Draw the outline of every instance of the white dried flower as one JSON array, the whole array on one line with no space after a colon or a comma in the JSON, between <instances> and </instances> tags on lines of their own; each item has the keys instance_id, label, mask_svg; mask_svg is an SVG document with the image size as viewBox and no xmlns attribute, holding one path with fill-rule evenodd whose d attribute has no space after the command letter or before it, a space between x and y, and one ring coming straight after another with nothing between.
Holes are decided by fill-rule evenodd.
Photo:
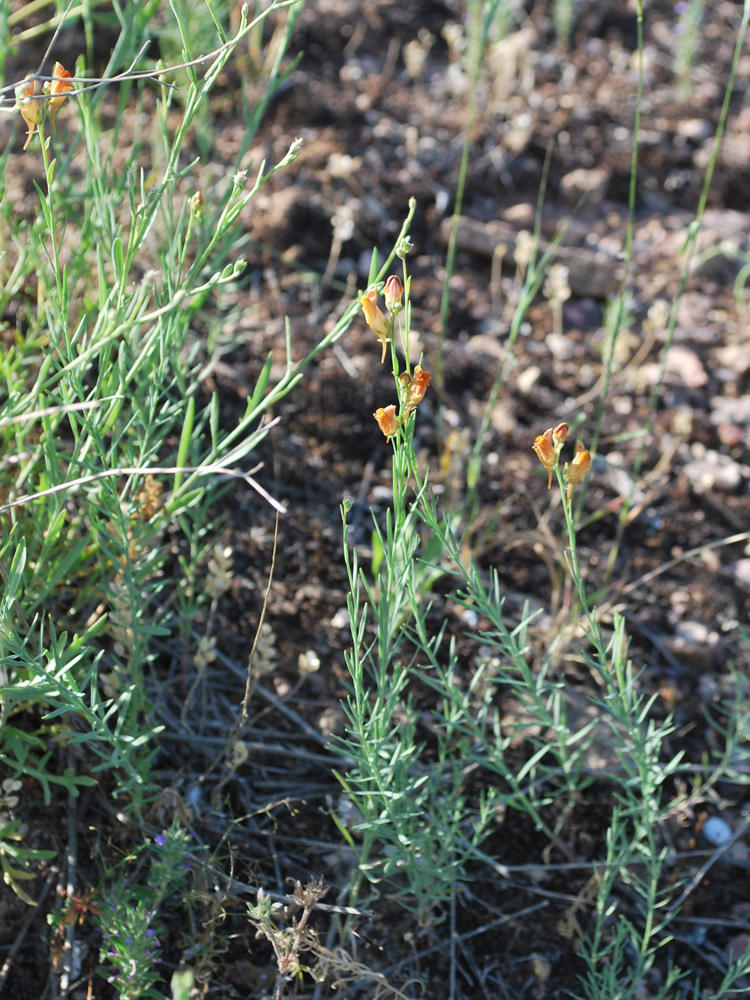
<instances>
[{"instance_id":1,"label":"white dried flower","mask_svg":"<svg viewBox=\"0 0 750 1000\"><path fill-rule=\"evenodd\" d=\"M571 290L569 284L569 269L565 265L559 264L554 264L549 268L543 290L545 295L551 302L561 304L571 297Z\"/></svg>"},{"instance_id":2,"label":"white dried flower","mask_svg":"<svg viewBox=\"0 0 750 1000\"><path fill-rule=\"evenodd\" d=\"M17 805L19 801L19 797L13 793L20 790L23 786L21 781L17 779L7 778L2 781L2 794L0 797L0 806L11 809Z\"/></svg>"},{"instance_id":3,"label":"white dried flower","mask_svg":"<svg viewBox=\"0 0 750 1000\"><path fill-rule=\"evenodd\" d=\"M247 761L249 755L249 751L245 742L238 739L234 743L227 757L227 764L230 770L234 771L240 766Z\"/></svg>"},{"instance_id":4,"label":"white dried flower","mask_svg":"<svg viewBox=\"0 0 750 1000\"><path fill-rule=\"evenodd\" d=\"M209 575L204 589L212 599L219 597L230 588L232 579L232 559L233 551L231 547L218 544L214 546L213 553L208 563Z\"/></svg>"},{"instance_id":5,"label":"white dried flower","mask_svg":"<svg viewBox=\"0 0 750 1000\"><path fill-rule=\"evenodd\" d=\"M216 639L212 636L205 635L199 639L197 649L194 658L195 667L199 670L203 670L210 663L216 660L216 655L215 649L216 645Z\"/></svg>"},{"instance_id":6,"label":"white dried flower","mask_svg":"<svg viewBox=\"0 0 750 1000\"><path fill-rule=\"evenodd\" d=\"M670 307L666 300L662 299L658 299L653 302L648 311L647 316L643 323L643 328L650 333L658 333L666 329L669 320L670 312Z\"/></svg>"},{"instance_id":7,"label":"white dried flower","mask_svg":"<svg viewBox=\"0 0 750 1000\"><path fill-rule=\"evenodd\" d=\"M320 659L316 652L312 650L308 650L298 656L298 668L301 674L308 674L316 672L320 669L321 663Z\"/></svg>"},{"instance_id":8,"label":"white dried flower","mask_svg":"<svg viewBox=\"0 0 750 1000\"><path fill-rule=\"evenodd\" d=\"M270 672L275 668L277 655L276 646L276 637L271 626L264 622L259 633L251 666L253 675L257 677Z\"/></svg>"},{"instance_id":9,"label":"white dried flower","mask_svg":"<svg viewBox=\"0 0 750 1000\"><path fill-rule=\"evenodd\" d=\"M520 270L524 271L532 261L536 248L536 240L532 233L523 229L517 234L514 255L515 262Z\"/></svg>"}]
</instances>

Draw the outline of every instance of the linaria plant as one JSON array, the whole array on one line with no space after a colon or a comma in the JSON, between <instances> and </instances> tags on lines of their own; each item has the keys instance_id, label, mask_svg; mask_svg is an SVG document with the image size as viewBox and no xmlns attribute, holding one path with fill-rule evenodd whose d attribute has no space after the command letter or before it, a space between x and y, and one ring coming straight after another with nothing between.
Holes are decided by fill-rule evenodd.
<instances>
[{"instance_id":1,"label":"linaria plant","mask_svg":"<svg viewBox=\"0 0 750 1000\"><path fill-rule=\"evenodd\" d=\"M357 551L349 545L346 517L350 505L343 504L345 558L350 586L348 606L353 644L345 656L351 680L351 692L347 700L348 735L338 742L357 764L340 779L363 820L357 825L359 868L352 891L356 900L362 874L373 883L388 881L406 907L414 911L421 926L428 926L445 917L442 909L465 874L465 863L485 832L493 811L484 797L471 809L467 800L467 770L464 765L465 741L453 739L458 729L450 725L436 729L437 747L431 751L419 737L417 712L413 690L419 659L433 643L426 638L427 586L443 573L437 553L434 566L417 562L421 547L419 509L427 489L418 472L414 440L415 424L430 383L430 373L410 357L410 282L405 261L411 244L404 240L396 251L403 263L403 279L391 274L384 286L385 313L377 304L377 291L373 285L359 300L367 323L383 344L382 359L390 358L396 402L379 407L373 415L392 452L392 502L386 511L384 523L374 520L379 558L371 579L360 568ZM352 843L356 843L342 824L342 833Z\"/></svg>"}]
</instances>

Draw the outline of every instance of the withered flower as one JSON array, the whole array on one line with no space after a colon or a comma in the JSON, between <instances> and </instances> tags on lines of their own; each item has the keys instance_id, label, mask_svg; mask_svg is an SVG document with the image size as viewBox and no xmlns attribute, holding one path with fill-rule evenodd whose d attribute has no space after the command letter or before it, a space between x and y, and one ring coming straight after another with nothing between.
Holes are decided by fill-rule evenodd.
<instances>
[{"instance_id":1,"label":"withered flower","mask_svg":"<svg viewBox=\"0 0 750 1000\"><path fill-rule=\"evenodd\" d=\"M591 470L592 464L590 453L579 440L576 445L576 453L574 458L571 463L565 465L565 478L568 485L567 490L567 496L569 501L573 486L582 480L585 475Z\"/></svg>"},{"instance_id":2,"label":"withered flower","mask_svg":"<svg viewBox=\"0 0 750 1000\"><path fill-rule=\"evenodd\" d=\"M32 136L38 129L43 117L43 109L39 100L35 98L35 82L33 78L33 74L29 74L15 89L16 102L19 110L28 128L27 137L23 149L27 148Z\"/></svg>"},{"instance_id":3,"label":"withered flower","mask_svg":"<svg viewBox=\"0 0 750 1000\"><path fill-rule=\"evenodd\" d=\"M358 300L362 307L363 313L367 324L382 342L382 353L381 364L385 359L388 340L391 330L391 325L389 320L377 304L377 290L373 287L362 296Z\"/></svg>"},{"instance_id":4,"label":"withered flower","mask_svg":"<svg viewBox=\"0 0 750 1000\"><path fill-rule=\"evenodd\" d=\"M414 369L413 376L408 387L407 393L405 413L409 413L413 409L421 402L430 383L431 376L418 365Z\"/></svg>"},{"instance_id":5,"label":"withered flower","mask_svg":"<svg viewBox=\"0 0 750 1000\"><path fill-rule=\"evenodd\" d=\"M548 472L548 489L551 488L552 480L552 473L557 465L558 459L558 452L553 439L553 429L549 428L543 434L536 437L533 445L533 449L537 455L541 463Z\"/></svg>"},{"instance_id":6,"label":"withered flower","mask_svg":"<svg viewBox=\"0 0 750 1000\"><path fill-rule=\"evenodd\" d=\"M384 408L380 406L373 415L382 433L388 438L392 437L398 430L400 422L396 416L396 405L392 404Z\"/></svg>"},{"instance_id":7,"label":"withered flower","mask_svg":"<svg viewBox=\"0 0 750 1000\"><path fill-rule=\"evenodd\" d=\"M49 111L53 131L55 131L55 116L58 109L66 98L67 94L71 92L74 88L73 83L69 82L71 78L71 74L65 70L61 63L55 62L53 69L53 75L56 79L51 80L45 88L45 92L49 93L52 97L49 101Z\"/></svg>"}]
</instances>

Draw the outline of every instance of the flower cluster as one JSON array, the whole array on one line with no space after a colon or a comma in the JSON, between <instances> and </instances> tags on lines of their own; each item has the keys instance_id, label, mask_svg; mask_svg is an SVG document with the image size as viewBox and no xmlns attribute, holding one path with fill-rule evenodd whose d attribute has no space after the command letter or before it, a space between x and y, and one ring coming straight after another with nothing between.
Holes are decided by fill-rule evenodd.
<instances>
[{"instance_id":1,"label":"flower cluster","mask_svg":"<svg viewBox=\"0 0 750 1000\"><path fill-rule=\"evenodd\" d=\"M411 375L408 371L401 373L398 377L401 413L397 404L391 404L385 407L378 407L373 416L384 435L389 439L394 437L409 415L423 399L431 379L430 374L417 365ZM404 288L402 283L396 275L391 275L386 281L383 292L387 315L377 305L377 290L372 288L359 298L367 324L382 342L381 364L385 359L387 346L393 334L396 316L401 311Z\"/></svg>"},{"instance_id":2,"label":"flower cluster","mask_svg":"<svg viewBox=\"0 0 750 1000\"><path fill-rule=\"evenodd\" d=\"M148 992L161 977L156 970L161 946L154 923L155 913L147 901L121 898L119 894L108 899L102 908L99 922L104 932L101 959L112 963L114 970L106 979L120 991L121 1000L136 1000Z\"/></svg>"},{"instance_id":3,"label":"flower cluster","mask_svg":"<svg viewBox=\"0 0 750 1000\"><path fill-rule=\"evenodd\" d=\"M44 116L44 106L46 102L52 126L52 131L56 129L55 116L60 106L74 87L70 73L65 70L61 63L55 61L52 79L45 83L41 97L36 95L36 77L30 73L15 89L16 105L27 127L27 136L23 149L27 148L34 133L38 131Z\"/></svg>"},{"instance_id":4,"label":"flower cluster","mask_svg":"<svg viewBox=\"0 0 750 1000\"><path fill-rule=\"evenodd\" d=\"M396 415L397 408L395 404L378 408L373 415L384 435L389 438L395 435L407 417L423 399L430 382L430 374L417 365L412 375L405 372L399 377L404 393L403 413L400 417Z\"/></svg>"},{"instance_id":5,"label":"flower cluster","mask_svg":"<svg viewBox=\"0 0 750 1000\"><path fill-rule=\"evenodd\" d=\"M111 966L106 980L118 989L121 1000L138 1000L142 997L159 995L152 988L162 978L159 971L161 948L160 936L164 929L159 917L159 907L169 895L183 896L189 865L190 835L176 820L142 848L148 855L149 873L147 884L133 889L124 874L104 894L93 919L102 931L101 959Z\"/></svg>"},{"instance_id":6,"label":"flower cluster","mask_svg":"<svg viewBox=\"0 0 750 1000\"><path fill-rule=\"evenodd\" d=\"M21 790L22 786L22 782L17 779L7 778L2 781L0 796L0 830L11 824L11 816L5 810L11 810L19 803L19 796L14 793Z\"/></svg>"},{"instance_id":7,"label":"flower cluster","mask_svg":"<svg viewBox=\"0 0 750 1000\"><path fill-rule=\"evenodd\" d=\"M393 331L395 317L402 307L401 301L403 293L403 286L399 278L395 275L391 275L387 280L384 289L384 298L388 315L386 316L377 304L378 293L376 288L371 288L358 300L362 308L367 324L381 341L382 345L382 351L381 364L385 361L387 346Z\"/></svg>"},{"instance_id":8,"label":"flower cluster","mask_svg":"<svg viewBox=\"0 0 750 1000\"><path fill-rule=\"evenodd\" d=\"M548 490L551 486L553 471L558 467L560 454L568 434L569 426L563 422L553 428L548 428L543 434L536 437L532 447L543 466L548 472ZM582 480L591 468L591 454L579 441L576 446L575 456L571 463L566 463L563 471L563 475L567 488L567 499L570 500L573 486Z\"/></svg>"},{"instance_id":9,"label":"flower cluster","mask_svg":"<svg viewBox=\"0 0 750 1000\"><path fill-rule=\"evenodd\" d=\"M231 588L233 574L232 570L233 556L233 549L229 546L225 546L217 543L208 562L208 575L205 587L206 593L213 599L217 599Z\"/></svg>"}]
</instances>

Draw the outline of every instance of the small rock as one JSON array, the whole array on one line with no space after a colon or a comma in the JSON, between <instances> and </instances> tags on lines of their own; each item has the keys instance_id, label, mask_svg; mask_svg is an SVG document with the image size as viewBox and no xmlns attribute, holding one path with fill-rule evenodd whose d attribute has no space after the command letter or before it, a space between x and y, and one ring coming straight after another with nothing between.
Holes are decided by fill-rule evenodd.
<instances>
[{"instance_id":1,"label":"small rock","mask_svg":"<svg viewBox=\"0 0 750 1000\"><path fill-rule=\"evenodd\" d=\"M712 133L712 126L710 122L704 119L689 119L678 122L677 127L677 134L691 141L698 143L705 141Z\"/></svg>"},{"instance_id":2,"label":"small rock","mask_svg":"<svg viewBox=\"0 0 750 1000\"><path fill-rule=\"evenodd\" d=\"M339 629L343 629L348 627L350 623L348 609L346 608L340 608L333 616L330 623L332 628Z\"/></svg>"},{"instance_id":3,"label":"small rock","mask_svg":"<svg viewBox=\"0 0 750 1000\"><path fill-rule=\"evenodd\" d=\"M719 817L709 817L702 826L701 833L705 841L710 845L715 847L719 847L729 843L732 838L732 832L731 828L727 822Z\"/></svg>"},{"instance_id":4,"label":"small rock","mask_svg":"<svg viewBox=\"0 0 750 1000\"><path fill-rule=\"evenodd\" d=\"M688 348L678 345L674 345L669 349L667 357L667 374L676 375L681 382L689 388L700 388L708 382L708 376L697 354Z\"/></svg>"},{"instance_id":5,"label":"small rock","mask_svg":"<svg viewBox=\"0 0 750 1000\"><path fill-rule=\"evenodd\" d=\"M717 431L717 435L721 443L726 447L733 448L741 444L745 436L743 429L733 424L724 424L718 424Z\"/></svg>"},{"instance_id":6,"label":"small rock","mask_svg":"<svg viewBox=\"0 0 750 1000\"><path fill-rule=\"evenodd\" d=\"M565 328L586 332L598 329L602 323L602 310L599 304L593 299L588 298L584 299L571 299L563 305L563 317Z\"/></svg>"},{"instance_id":7,"label":"small rock","mask_svg":"<svg viewBox=\"0 0 750 1000\"><path fill-rule=\"evenodd\" d=\"M739 344L730 344L716 349L716 357L720 365L730 369L735 373L739 375L743 374L750 369L750 351L745 343ZM739 398L750 400L749 396Z\"/></svg>"},{"instance_id":8,"label":"small rock","mask_svg":"<svg viewBox=\"0 0 750 1000\"><path fill-rule=\"evenodd\" d=\"M697 458L687 463L684 468L685 474L692 485L697 489L718 489L728 491L732 491L738 488L743 478L742 468L739 463L727 456L708 449L702 458Z\"/></svg>"},{"instance_id":9,"label":"small rock","mask_svg":"<svg viewBox=\"0 0 750 1000\"><path fill-rule=\"evenodd\" d=\"M682 621L675 626L675 635L664 643L670 651L680 662L698 671L708 671L715 667L720 657L720 639L718 633L710 629L702 623L695 621Z\"/></svg>"},{"instance_id":10,"label":"small rock","mask_svg":"<svg viewBox=\"0 0 750 1000\"><path fill-rule=\"evenodd\" d=\"M510 207L504 211L503 216L504 219L518 229L529 229L533 228L536 213L536 209L534 205L530 203L521 203Z\"/></svg>"},{"instance_id":11,"label":"small rock","mask_svg":"<svg viewBox=\"0 0 750 1000\"><path fill-rule=\"evenodd\" d=\"M564 335L551 332L546 335L545 342L555 360L569 360L575 355L575 345L571 339Z\"/></svg>"},{"instance_id":12,"label":"small rock","mask_svg":"<svg viewBox=\"0 0 750 1000\"><path fill-rule=\"evenodd\" d=\"M522 370L518 375L516 379L516 384L518 388L524 395L528 395L541 375L541 371L539 367L531 365Z\"/></svg>"},{"instance_id":13,"label":"small rock","mask_svg":"<svg viewBox=\"0 0 750 1000\"><path fill-rule=\"evenodd\" d=\"M711 398L711 408L710 421L715 424L731 424L743 426L750 424L750 395L746 394L739 397L716 396Z\"/></svg>"},{"instance_id":14,"label":"small rock","mask_svg":"<svg viewBox=\"0 0 750 1000\"><path fill-rule=\"evenodd\" d=\"M750 588L750 558L744 558L736 561L734 568L734 573L736 582L743 587Z\"/></svg>"},{"instance_id":15,"label":"small rock","mask_svg":"<svg viewBox=\"0 0 750 1000\"><path fill-rule=\"evenodd\" d=\"M517 421L511 409L504 403L499 400L493 409L491 416L491 423L494 430L502 435L509 435L516 429Z\"/></svg>"},{"instance_id":16,"label":"small rock","mask_svg":"<svg viewBox=\"0 0 750 1000\"><path fill-rule=\"evenodd\" d=\"M586 206L600 206L606 196L609 180L609 172L603 169L592 169L578 168L565 175L560 182L560 191L569 202L577 202L582 196L586 196Z\"/></svg>"}]
</instances>

